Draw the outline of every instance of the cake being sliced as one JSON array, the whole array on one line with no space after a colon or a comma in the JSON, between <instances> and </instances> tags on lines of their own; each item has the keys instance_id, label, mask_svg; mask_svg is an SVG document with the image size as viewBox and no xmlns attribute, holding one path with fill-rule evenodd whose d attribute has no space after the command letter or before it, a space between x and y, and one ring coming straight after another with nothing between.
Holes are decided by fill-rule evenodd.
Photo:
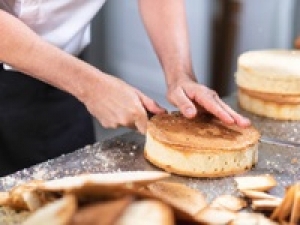
<instances>
[{"instance_id":1,"label":"cake being sliced","mask_svg":"<svg viewBox=\"0 0 300 225\"><path fill-rule=\"evenodd\" d=\"M235 125L230 126L223 123L218 119L209 114L201 114L192 119L188 119L178 112L156 115L149 120L147 128L145 148L144 151L145 158L158 167L172 173L177 174L195 177L220 177L240 173L250 169L258 161L258 141L261 134L253 127L241 128Z\"/></svg>"},{"instance_id":2,"label":"cake being sliced","mask_svg":"<svg viewBox=\"0 0 300 225\"><path fill-rule=\"evenodd\" d=\"M238 60L238 68L236 74L236 81L238 88L238 100L241 107L246 110L255 114L279 120L300 120L300 51L294 50L260 50L256 51L251 51L243 53Z\"/></svg>"}]
</instances>

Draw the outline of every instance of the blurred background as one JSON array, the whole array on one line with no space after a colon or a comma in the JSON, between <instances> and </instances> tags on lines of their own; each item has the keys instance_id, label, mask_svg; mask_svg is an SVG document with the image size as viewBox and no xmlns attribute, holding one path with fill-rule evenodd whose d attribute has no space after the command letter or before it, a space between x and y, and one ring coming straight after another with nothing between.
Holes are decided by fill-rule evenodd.
<instances>
[{"instance_id":1,"label":"blurred background","mask_svg":"<svg viewBox=\"0 0 300 225\"><path fill-rule=\"evenodd\" d=\"M258 49L281 48L288 49L293 48L294 41L300 32L300 1L293 0L195 0L186 0L187 13L193 64L195 72L200 82L217 91L221 98L235 92L234 74L236 69L237 57L243 52ZM175 109L167 101L165 97L166 90L164 77L160 66L146 33L139 15L137 1L108 0L92 23L92 44L86 57L87 61L104 71L122 79L132 85L137 87L169 110ZM95 120L96 135L99 141L121 134L130 130L123 128L114 130L110 129L105 129Z\"/></svg>"}]
</instances>

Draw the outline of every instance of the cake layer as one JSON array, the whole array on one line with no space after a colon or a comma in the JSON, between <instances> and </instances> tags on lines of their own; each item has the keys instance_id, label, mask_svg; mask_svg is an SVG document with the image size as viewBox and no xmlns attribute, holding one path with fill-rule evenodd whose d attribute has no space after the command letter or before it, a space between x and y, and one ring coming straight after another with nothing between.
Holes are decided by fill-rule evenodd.
<instances>
[{"instance_id":1,"label":"cake layer","mask_svg":"<svg viewBox=\"0 0 300 225\"><path fill-rule=\"evenodd\" d=\"M170 114L161 114L154 116L148 124L147 129L149 133L151 133L154 138L165 145L169 145L173 148L178 148L183 147L187 151L191 150L196 151L220 149L224 150L241 149L252 145L259 138L259 134L255 128L250 126L246 129L234 125L230 126L224 124L218 119L209 114L201 114L192 119L185 118L183 115L178 112L174 112Z\"/></svg>"},{"instance_id":2,"label":"cake layer","mask_svg":"<svg viewBox=\"0 0 300 225\"><path fill-rule=\"evenodd\" d=\"M265 93L283 94L300 94L300 51L282 50L262 50L258 51L251 51L244 53L240 56L238 60L237 71L235 75L237 85L242 88Z\"/></svg>"},{"instance_id":3,"label":"cake layer","mask_svg":"<svg viewBox=\"0 0 300 225\"><path fill-rule=\"evenodd\" d=\"M147 141L145 147L145 158L158 167L168 172L176 174L194 177L222 177L241 173L252 168L256 163L258 159L258 152L257 143L243 149L229 151L217 150L219 149L211 150L207 149L202 151L189 149L188 151L183 151L163 144L156 140L148 132L147 137Z\"/></svg>"},{"instance_id":4,"label":"cake layer","mask_svg":"<svg viewBox=\"0 0 300 225\"><path fill-rule=\"evenodd\" d=\"M300 104L300 94L296 95L288 94L283 94L265 93L251 90L239 87L238 88L238 92L241 92L245 94L254 98L262 100L266 102L271 102L275 103L279 105L281 104L288 105L286 104L292 105L296 105Z\"/></svg>"},{"instance_id":5,"label":"cake layer","mask_svg":"<svg viewBox=\"0 0 300 225\"><path fill-rule=\"evenodd\" d=\"M158 167L172 173L195 177L219 177L231 175L243 172L250 169L257 161L258 153L257 145L260 134L254 127L241 128L234 125L225 125L220 120L209 114L202 114L197 116L193 119L188 119L178 112L168 114L161 114L153 116L147 126L146 140L144 152L145 158Z\"/></svg>"},{"instance_id":6,"label":"cake layer","mask_svg":"<svg viewBox=\"0 0 300 225\"><path fill-rule=\"evenodd\" d=\"M255 114L275 119L282 120L300 120L300 104L295 104L295 102L285 102L271 101L268 99L260 98L256 96L254 96L240 89L239 88L238 95L238 101L240 106L244 109Z\"/></svg>"}]
</instances>

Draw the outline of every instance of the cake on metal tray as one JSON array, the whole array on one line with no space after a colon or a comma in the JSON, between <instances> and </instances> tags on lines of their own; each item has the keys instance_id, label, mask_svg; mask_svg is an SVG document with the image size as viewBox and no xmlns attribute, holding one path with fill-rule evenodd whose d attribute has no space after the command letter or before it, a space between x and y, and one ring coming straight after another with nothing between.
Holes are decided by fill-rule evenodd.
<instances>
[{"instance_id":1,"label":"cake on metal tray","mask_svg":"<svg viewBox=\"0 0 300 225\"><path fill-rule=\"evenodd\" d=\"M200 114L192 119L188 119L178 112L162 114L153 116L148 123L144 151L145 158L158 167L172 173L194 177L219 177L231 175L243 172L252 168L258 159L258 141L261 134L252 126L245 128L241 128L235 125L227 125L221 122L220 120L209 114Z\"/></svg>"}]
</instances>

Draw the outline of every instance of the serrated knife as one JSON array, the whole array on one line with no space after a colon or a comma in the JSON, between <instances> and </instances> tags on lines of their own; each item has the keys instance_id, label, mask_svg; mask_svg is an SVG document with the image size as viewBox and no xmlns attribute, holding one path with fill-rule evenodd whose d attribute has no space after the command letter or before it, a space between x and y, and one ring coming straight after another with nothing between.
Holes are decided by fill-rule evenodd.
<instances>
[{"instance_id":1,"label":"serrated knife","mask_svg":"<svg viewBox=\"0 0 300 225\"><path fill-rule=\"evenodd\" d=\"M293 147L300 148L300 142L297 142L286 140L275 138L270 137L263 135L260 138L260 142L270 144L283 146L288 147Z\"/></svg>"}]
</instances>

